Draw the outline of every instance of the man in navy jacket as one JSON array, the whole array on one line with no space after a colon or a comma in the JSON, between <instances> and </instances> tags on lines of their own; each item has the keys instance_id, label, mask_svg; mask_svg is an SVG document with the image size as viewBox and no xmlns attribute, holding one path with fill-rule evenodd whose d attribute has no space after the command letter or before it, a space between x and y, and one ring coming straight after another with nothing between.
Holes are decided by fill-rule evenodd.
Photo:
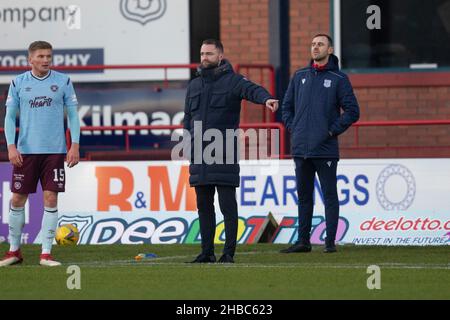
<instances>
[{"instance_id":1,"label":"man in navy jacket","mask_svg":"<svg viewBox=\"0 0 450 320\"><path fill-rule=\"evenodd\" d=\"M220 208L224 216L225 232L225 243L223 254L219 260L220 263L233 263L237 240L238 216L236 197L236 189L240 183L239 175L238 150L236 141L229 148L227 141L223 142L224 152L216 151L215 156L216 160L212 163L203 157L203 153L210 143L203 141L198 149L195 139L198 139L195 127L201 124L200 133L206 137L206 131L212 129L220 132L225 139L227 130L235 130L239 128L241 105L242 98L258 104L263 104L274 112L278 109L278 100L273 99L269 92L260 86L235 73L231 65L223 56L223 45L219 40L209 39L203 42L200 52L201 58L201 64L199 68L199 76L191 81L188 87L185 105L184 128L190 133L191 145L189 176L190 185L195 188L201 235L202 251L192 262L197 263L209 263L217 261L214 254L214 241L216 226L214 202L214 195L217 188ZM203 139L209 141L212 139Z\"/></svg>"},{"instance_id":2,"label":"man in navy jacket","mask_svg":"<svg viewBox=\"0 0 450 320\"><path fill-rule=\"evenodd\" d=\"M290 81L282 106L282 119L291 135L292 155L295 162L295 170L297 183L299 224L298 235L298 241L289 248L281 250L282 253L305 252L311 252L310 236L313 213L314 178L316 171L319 178L325 206L326 230L325 248L324 252L329 253L336 251L335 241L339 215L339 204L337 192L337 179L336 175L339 156L338 136L344 132L355 122L359 119L359 107L350 82L347 76L339 70L338 59L333 53L333 46L331 37L325 34L318 34L313 38L311 48L311 62L308 67L298 70Z\"/></svg>"}]
</instances>

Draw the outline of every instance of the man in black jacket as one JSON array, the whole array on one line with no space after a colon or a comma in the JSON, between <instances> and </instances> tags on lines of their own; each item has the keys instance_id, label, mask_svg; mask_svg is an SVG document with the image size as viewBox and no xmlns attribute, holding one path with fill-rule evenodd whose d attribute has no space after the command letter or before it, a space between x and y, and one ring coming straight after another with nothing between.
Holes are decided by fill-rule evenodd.
<instances>
[{"instance_id":1,"label":"man in black jacket","mask_svg":"<svg viewBox=\"0 0 450 320\"><path fill-rule=\"evenodd\" d=\"M339 216L339 204L337 192L337 164L339 157L338 136L346 130L359 119L359 107L350 82L347 76L339 71L338 58L334 55L331 37L325 34L318 34L312 39L311 54L312 60L308 67L298 70L291 80L284 98L282 108L282 118L292 138L292 155L294 159L297 184L299 225L298 232L298 241L290 247L281 251L282 253L311 252L310 236L313 214L314 177L317 171L324 200L326 224L325 253L336 252L335 240Z\"/></svg>"},{"instance_id":2,"label":"man in black jacket","mask_svg":"<svg viewBox=\"0 0 450 320\"><path fill-rule=\"evenodd\" d=\"M230 63L224 59L223 46L219 40L209 39L203 42L200 52L201 58L201 64L198 71L200 76L190 82L187 91L185 107L184 128L190 133L191 143L190 165L189 169L190 175L189 181L191 186L195 187L198 212L199 216L202 249L201 253L192 263L208 263L217 261L214 254L214 241L216 226L214 203L214 195L217 188L221 212L224 216L225 230L225 244L222 257L218 261L222 263L232 263L236 247L238 222L238 215L236 197L236 190L240 182L236 142L234 137L231 149L226 141L226 130L235 130L239 128L241 104L241 100L245 99L258 104L264 104L275 113L278 107L278 100L273 99L267 90L253 83L242 76L234 72ZM203 153L209 144L202 139L208 129L219 130L223 138L223 153L216 150L214 163L203 158ZM196 147L195 139L201 139L201 148Z\"/></svg>"}]
</instances>

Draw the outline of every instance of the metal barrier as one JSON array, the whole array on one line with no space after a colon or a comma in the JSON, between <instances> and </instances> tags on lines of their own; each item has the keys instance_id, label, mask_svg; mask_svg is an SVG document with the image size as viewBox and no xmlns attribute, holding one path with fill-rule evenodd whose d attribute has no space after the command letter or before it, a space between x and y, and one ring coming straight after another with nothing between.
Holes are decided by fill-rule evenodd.
<instances>
[{"instance_id":1,"label":"metal barrier","mask_svg":"<svg viewBox=\"0 0 450 320\"><path fill-rule=\"evenodd\" d=\"M360 143L360 129L371 127L396 127L409 126L413 127L420 126L427 126L431 127L438 126L450 126L450 120L397 120L393 121L360 121L354 124L351 129L346 132L350 133L353 129L355 134L352 145L347 147L340 148L360 152L366 150L379 150L402 149L433 149L437 150L442 149L448 149L450 154L450 146L444 145L440 145L436 146L430 145L400 146L391 146L387 145L371 147L372 146L362 146ZM100 130L124 130L124 148L125 152L134 152L131 148L130 141L129 130L139 130L146 129L159 130L166 129L173 130L182 128L182 125L150 125L148 126L96 126L82 127L81 131ZM286 132L285 127L280 123L275 122L273 123L244 123L239 126L243 129L254 128L272 128L280 130L280 159L291 157L286 151L286 140L285 142ZM70 140L68 130L67 133L68 145L70 145ZM0 127L0 134L3 136L4 129ZM429 156L433 157L433 153Z\"/></svg>"},{"instance_id":2,"label":"metal barrier","mask_svg":"<svg viewBox=\"0 0 450 320\"><path fill-rule=\"evenodd\" d=\"M450 146L382 146L378 147L362 146L360 144L360 128L375 127L382 127L419 126L441 126L445 125L450 126L450 120L396 120L392 121L359 121L352 125L355 134L353 142L353 146L341 148L358 151L369 150L409 149L433 148L437 149L442 148L448 148L450 151ZM240 125L240 128L245 129L253 128L274 129L278 129L280 134L280 153L279 158L283 159L291 157L286 151L286 130L283 124L276 122L270 122L268 123L245 123ZM85 127L81 130L125 130L125 148L126 152L131 152L128 130L157 129L169 129L171 130L183 128L181 125L154 125L152 126L134 126L100 127Z\"/></svg>"},{"instance_id":3,"label":"metal barrier","mask_svg":"<svg viewBox=\"0 0 450 320\"><path fill-rule=\"evenodd\" d=\"M125 131L124 136L124 143L125 147L124 152L129 153L134 152L131 148L129 130L162 130L166 129L172 130L181 129L184 127L181 125L147 125L145 126L86 126L81 128L81 131L90 131L97 130L102 131L111 130L121 130ZM250 123L240 124L241 129L277 129L279 130L279 154L274 154L273 157L283 159L285 154L285 138L286 134L284 125L275 121L274 123ZM66 129L66 142L68 147L70 148L71 142L70 135L70 131Z\"/></svg>"}]
</instances>

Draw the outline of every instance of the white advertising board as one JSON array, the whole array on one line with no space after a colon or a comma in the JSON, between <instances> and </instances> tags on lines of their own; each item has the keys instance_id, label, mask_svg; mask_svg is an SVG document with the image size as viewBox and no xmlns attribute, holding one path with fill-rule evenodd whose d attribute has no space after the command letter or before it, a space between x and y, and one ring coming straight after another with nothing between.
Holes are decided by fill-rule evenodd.
<instances>
[{"instance_id":1,"label":"white advertising board","mask_svg":"<svg viewBox=\"0 0 450 320\"><path fill-rule=\"evenodd\" d=\"M192 243L200 241L194 189L188 186L188 163L173 161L136 162L86 162L66 171L67 181L65 193L60 195L59 206L60 222L76 222L82 232L82 243ZM340 217L337 235L338 242L362 245L449 245L450 234L450 159L386 159L370 160L341 160L338 165L338 190L340 205ZM293 160L266 163L241 163L241 186L237 190L239 217L239 243L252 243L269 211L273 214L280 226L271 239L275 243L289 243L297 240L297 199ZM316 181L314 210L311 239L313 243L323 243L325 235L325 224L324 207L319 185ZM10 194L8 178L5 173L2 184L3 218L0 224L0 236L6 237L7 229L5 222ZM216 194L217 225L216 242L223 241L223 221ZM35 217L36 223L40 224L40 217ZM9 164L4 163L2 169Z\"/></svg>"},{"instance_id":2,"label":"white advertising board","mask_svg":"<svg viewBox=\"0 0 450 320\"><path fill-rule=\"evenodd\" d=\"M30 0L1 0L0 5L0 67L27 66L27 48L30 43L37 40L49 41L54 47L53 65L58 66L70 66L152 64L190 64L189 43L189 0L73 0L69 1L59 0L34 1ZM121 81L144 80L161 80L165 77L163 69L145 70L132 69L118 70L105 69L72 74L73 81ZM173 69L168 71L168 79L189 79L189 69ZM5 75L0 75L0 83L8 83L18 71Z\"/></svg>"}]
</instances>

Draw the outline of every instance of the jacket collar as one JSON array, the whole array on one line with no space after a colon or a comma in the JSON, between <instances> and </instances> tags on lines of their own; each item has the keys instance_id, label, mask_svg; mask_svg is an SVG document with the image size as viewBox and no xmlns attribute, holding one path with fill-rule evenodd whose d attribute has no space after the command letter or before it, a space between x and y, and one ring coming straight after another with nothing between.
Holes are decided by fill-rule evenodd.
<instances>
[{"instance_id":1,"label":"jacket collar","mask_svg":"<svg viewBox=\"0 0 450 320\"><path fill-rule=\"evenodd\" d=\"M202 68L200 65L197 69L197 73L203 78L206 79L215 80L219 78L223 75L230 72L234 72L232 67L229 61L225 59L223 59L220 65L216 67L212 68Z\"/></svg>"},{"instance_id":2,"label":"jacket collar","mask_svg":"<svg viewBox=\"0 0 450 320\"><path fill-rule=\"evenodd\" d=\"M335 71L339 71L339 59L333 54L332 53L329 57L328 63L325 65L323 69L316 70L318 71L328 71L326 70ZM315 61L311 59L310 63L310 67L311 71L315 71L316 69L313 66L314 62Z\"/></svg>"}]
</instances>

